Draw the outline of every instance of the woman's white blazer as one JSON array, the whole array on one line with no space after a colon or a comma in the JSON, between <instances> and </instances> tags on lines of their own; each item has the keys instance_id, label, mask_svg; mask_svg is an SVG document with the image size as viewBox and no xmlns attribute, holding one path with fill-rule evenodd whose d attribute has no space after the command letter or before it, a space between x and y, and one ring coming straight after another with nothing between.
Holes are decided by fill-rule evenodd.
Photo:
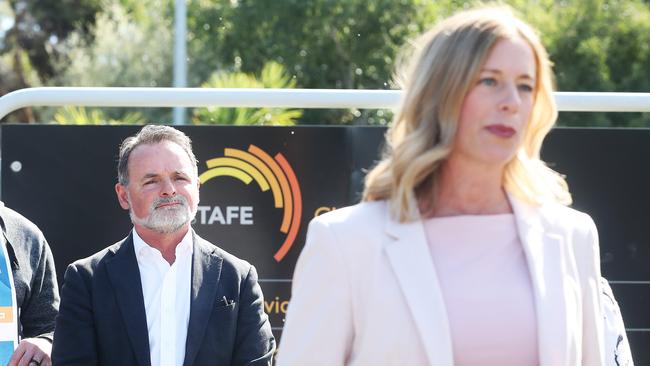
<instances>
[{"instance_id":1,"label":"woman's white blazer","mask_svg":"<svg viewBox=\"0 0 650 366\"><path fill-rule=\"evenodd\" d=\"M429 252L422 221L399 223L391 218L386 201L363 203L321 215L310 222L306 243L297 263L292 284L292 294L278 352L278 366L294 365L423 365L450 366L454 364L448 318L437 275ZM518 233L524 249L534 292L538 334L539 366L603 365L603 340L599 293L599 251L596 227L588 215L560 205L529 206L511 197Z\"/></svg>"}]
</instances>

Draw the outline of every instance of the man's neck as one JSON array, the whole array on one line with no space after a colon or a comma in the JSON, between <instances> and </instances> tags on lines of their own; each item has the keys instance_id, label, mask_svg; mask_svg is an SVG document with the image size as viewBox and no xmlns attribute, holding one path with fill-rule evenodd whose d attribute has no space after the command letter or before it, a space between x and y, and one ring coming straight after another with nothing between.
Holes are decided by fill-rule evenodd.
<instances>
[{"instance_id":1,"label":"man's neck","mask_svg":"<svg viewBox=\"0 0 650 366\"><path fill-rule=\"evenodd\" d=\"M187 233L191 225L187 224L177 231L172 233L162 233L156 232L139 225L134 225L134 228L139 236L147 245L160 251L163 257L170 265L174 263L175 259L175 251L177 246L182 240Z\"/></svg>"}]
</instances>

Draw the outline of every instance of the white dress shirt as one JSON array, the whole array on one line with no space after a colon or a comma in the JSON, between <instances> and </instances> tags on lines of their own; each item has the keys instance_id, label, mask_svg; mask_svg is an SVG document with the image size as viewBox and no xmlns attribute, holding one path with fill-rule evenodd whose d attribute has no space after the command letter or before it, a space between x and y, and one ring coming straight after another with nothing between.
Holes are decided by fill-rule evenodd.
<instances>
[{"instance_id":1,"label":"white dress shirt","mask_svg":"<svg viewBox=\"0 0 650 366\"><path fill-rule=\"evenodd\" d=\"M160 251L148 245L142 240L134 228L133 233L134 248L138 264L141 279L148 331L151 362L151 366L182 366L184 360L187 331L190 313L191 263L193 248L191 229L185 236L175 249L176 261L171 265L164 259Z\"/></svg>"}]
</instances>

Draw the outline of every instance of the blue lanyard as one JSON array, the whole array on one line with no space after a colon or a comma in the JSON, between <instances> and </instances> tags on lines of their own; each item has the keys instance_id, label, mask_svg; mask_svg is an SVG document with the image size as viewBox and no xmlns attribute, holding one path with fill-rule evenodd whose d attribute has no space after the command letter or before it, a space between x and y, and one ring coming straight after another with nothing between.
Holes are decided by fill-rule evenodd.
<instances>
[{"instance_id":1,"label":"blue lanyard","mask_svg":"<svg viewBox=\"0 0 650 366\"><path fill-rule=\"evenodd\" d=\"M0 337L0 365L7 365L18 343L17 313L16 298L10 260L7 249L5 236L3 234L0 238Z\"/></svg>"}]
</instances>

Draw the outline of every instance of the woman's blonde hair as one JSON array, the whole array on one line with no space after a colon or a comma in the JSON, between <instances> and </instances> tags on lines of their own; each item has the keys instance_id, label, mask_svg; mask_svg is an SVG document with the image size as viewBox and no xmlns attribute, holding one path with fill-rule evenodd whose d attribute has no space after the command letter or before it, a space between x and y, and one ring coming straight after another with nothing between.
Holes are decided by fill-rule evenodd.
<instances>
[{"instance_id":1,"label":"woman's blonde hair","mask_svg":"<svg viewBox=\"0 0 650 366\"><path fill-rule=\"evenodd\" d=\"M477 79L480 69L492 48L499 40L520 37L530 45L535 55L536 69L534 104L522 144L515 157L506 165L503 184L506 191L520 199L533 204L539 204L549 200L565 204L572 203L568 187L563 177L546 166L539 157L543 140L557 119L557 108L553 97L554 83L551 65L547 53L535 31L528 25L514 16L509 8L501 6L475 9L461 12L441 22L414 42L405 71L406 78L399 78L404 93L400 106L386 135L386 145L383 159L366 175L363 201L389 200L392 215L401 222L419 218L419 200L427 200L425 207L433 208L433 192L440 166L451 151L464 98Z\"/></svg>"}]
</instances>

